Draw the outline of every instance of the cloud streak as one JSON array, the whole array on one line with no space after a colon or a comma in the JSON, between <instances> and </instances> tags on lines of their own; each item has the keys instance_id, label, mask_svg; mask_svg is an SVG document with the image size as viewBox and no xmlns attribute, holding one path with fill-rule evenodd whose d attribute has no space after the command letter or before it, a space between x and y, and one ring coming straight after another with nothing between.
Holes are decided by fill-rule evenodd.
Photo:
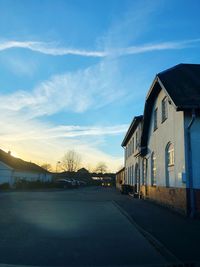
<instances>
[{"instance_id":1,"label":"cloud streak","mask_svg":"<svg viewBox=\"0 0 200 267\"><path fill-rule=\"evenodd\" d=\"M19 131L18 128L15 131L13 126L11 133L10 131L10 127L6 128L5 124L1 126L5 126L0 131L1 140L6 141L39 140L46 140L60 138L69 138L69 139L78 137L97 136L101 136L116 135L121 134L126 132L129 126L126 124L110 126L89 126L67 125L63 125L55 127L53 126L44 125L37 123L33 123L34 127L28 127L24 124L20 125L27 131Z\"/></svg>"},{"instance_id":2,"label":"cloud streak","mask_svg":"<svg viewBox=\"0 0 200 267\"><path fill-rule=\"evenodd\" d=\"M16 114L1 113L0 120L0 133L1 147L5 150L10 150L25 159L40 163L45 162L49 162L53 164L62 158L63 156L68 150L73 149L79 152L83 157L83 162L86 167L88 163L92 164L93 166L98 162L103 160L109 164L110 168L114 170L118 168L122 163L122 158L111 156L101 151L98 147L98 137L101 144L102 138L106 138L106 136L112 136L124 133L127 129L128 125L98 126L59 125L54 127L54 125L34 120L24 121L21 117Z\"/></svg>"},{"instance_id":3,"label":"cloud streak","mask_svg":"<svg viewBox=\"0 0 200 267\"><path fill-rule=\"evenodd\" d=\"M105 141L107 137L123 134L127 130L128 126L123 124L119 125L104 126L99 124L90 126L86 125L82 126L78 125L67 125L67 118L71 112L81 113L94 109L100 109L101 107L121 98L125 93L122 89L121 80L117 62L102 60L101 62L88 68L72 72L52 76L47 80L40 83L30 90L17 90L12 93L0 93L0 145L3 149L13 151L25 159L37 162L49 162L54 164L70 149L74 149L83 155L85 164L89 163L94 166L99 161L106 161L109 166L114 170L122 164L122 159L108 154L101 151L100 145ZM48 116L60 112L66 113L66 125L58 125L48 122ZM113 79L114 75L117 78Z\"/></svg>"},{"instance_id":4,"label":"cloud streak","mask_svg":"<svg viewBox=\"0 0 200 267\"><path fill-rule=\"evenodd\" d=\"M0 51L9 50L7 49L17 48L28 49L32 51L37 52L48 55L55 56L62 56L71 55L87 57L91 57L102 58L115 56L116 57L126 55L138 54L156 51L166 50L170 50L183 49L193 46L200 42L200 38L196 38L198 39L194 39L178 41L164 42L147 44L143 44L136 46L130 46L116 49L114 48L109 48L109 50L99 50L99 51L79 49L61 47L56 43L50 43L30 41L0 41Z\"/></svg>"},{"instance_id":5,"label":"cloud streak","mask_svg":"<svg viewBox=\"0 0 200 267\"><path fill-rule=\"evenodd\" d=\"M91 51L75 49L62 47L59 47L54 43L37 42L33 41L8 41L4 42L0 42L0 51L3 51L8 49L17 48L22 48L27 49L44 54L49 55L55 56L72 55L82 56L89 57L105 57L106 53L102 51Z\"/></svg>"},{"instance_id":6,"label":"cloud streak","mask_svg":"<svg viewBox=\"0 0 200 267\"><path fill-rule=\"evenodd\" d=\"M54 114L60 111L70 111L80 113L87 111L89 109L97 109L118 99L125 95L125 93L122 88L119 70L116 62L109 62L103 61L98 64L92 66L88 68L74 72L69 72L51 77L47 80L38 84L36 87L29 91L19 90L11 94L0 94L0 106L1 110L20 113L22 117L34 118L37 117ZM114 76L118 77L113 81Z\"/></svg>"}]
</instances>

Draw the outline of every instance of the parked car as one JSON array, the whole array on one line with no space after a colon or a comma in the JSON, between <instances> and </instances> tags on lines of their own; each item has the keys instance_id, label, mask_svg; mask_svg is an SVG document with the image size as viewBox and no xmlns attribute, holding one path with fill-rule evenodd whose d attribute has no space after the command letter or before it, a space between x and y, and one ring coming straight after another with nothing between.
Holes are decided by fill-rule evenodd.
<instances>
[{"instance_id":1,"label":"parked car","mask_svg":"<svg viewBox=\"0 0 200 267\"><path fill-rule=\"evenodd\" d=\"M78 187L80 185L78 180L72 178L72 179L69 180L71 181L73 186L76 187Z\"/></svg>"},{"instance_id":2,"label":"parked car","mask_svg":"<svg viewBox=\"0 0 200 267\"><path fill-rule=\"evenodd\" d=\"M72 181L71 181L67 179L57 179L55 182L57 186L57 187L62 188L72 188L73 186L73 185Z\"/></svg>"},{"instance_id":3,"label":"parked car","mask_svg":"<svg viewBox=\"0 0 200 267\"><path fill-rule=\"evenodd\" d=\"M124 184L122 184L121 187L121 194L129 194L131 192L131 188L130 185Z\"/></svg>"},{"instance_id":4,"label":"parked car","mask_svg":"<svg viewBox=\"0 0 200 267\"><path fill-rule=\"evenodd\" d=\"M111 186L111 182L109 181L103 181L102 184L103 187L110 187Z\"/></svg>"}]
</instances>

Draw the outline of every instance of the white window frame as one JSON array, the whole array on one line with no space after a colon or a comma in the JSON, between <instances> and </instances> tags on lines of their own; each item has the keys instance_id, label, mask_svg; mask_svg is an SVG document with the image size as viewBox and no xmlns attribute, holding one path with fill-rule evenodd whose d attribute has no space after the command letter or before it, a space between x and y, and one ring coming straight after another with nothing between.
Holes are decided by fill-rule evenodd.
<instances>
[{"instance_id":1,"label":"white window frame","mask_svg":"<svg viewBox=\"0 0 200 267\"><path fill-rule=\"evenodd\" d=\"M151 177L152 175L151 180L151 182L152 186L156 186L157 184L156 173L157 175L156 161L156 157L154 152L152 152L151 157Z\"/></svg>"},{"instance_id":2,"label":"white window frame","mask_svg":"<svg viewBox=\"0 0 200 267\"><path fill-rule=\"evenodd\" d=\"M162 124L168 117L168 110L167 97L165 96L162 101L161 104L161 109L162 115L161 113L162 119Z\"/></svg>"},{"instance_id":3,"label":"white window frame","mask_svg":"<svg viewBox=\"0 0 200 267\"><path fill-rule=\"evenodd\" d=\"M153 114L153 124L154 130L155 132L158 127L158 108L155 108Z\"/></svg>"},{"instance_id":4,"label":"white window frame","mask_svg":"<svg viewBox=\"0 0 200 267\"><path fill-rule=\"evenodd\" d=\"M175 165L174 154L174 146L170 141L167 145L167 151L166 149L167 157L167 165L168 167L173 166Z\"/></svg>"}]
</instances>

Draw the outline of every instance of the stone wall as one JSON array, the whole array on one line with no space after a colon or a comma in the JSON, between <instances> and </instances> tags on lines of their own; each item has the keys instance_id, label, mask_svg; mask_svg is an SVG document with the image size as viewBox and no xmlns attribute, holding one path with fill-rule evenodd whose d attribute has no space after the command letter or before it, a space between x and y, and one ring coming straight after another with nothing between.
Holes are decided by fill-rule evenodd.
<instances>
[{"instance_id":1,"label":"stone wall","mask_svg":"<svg viewBox=\"0 0 200 267\"><path fill-rule=\"evenodd\" d=\"M147 188L144 187L146 186L142 186L141 189L141 195L144 199L145 198L155 201L157 201L156 202L174 209L182 213L186 214L187 212L187 200L186 189L184 188L174 188L168 187L170 188L158 186L147 186Z\"/></svg>"}]
</instances>

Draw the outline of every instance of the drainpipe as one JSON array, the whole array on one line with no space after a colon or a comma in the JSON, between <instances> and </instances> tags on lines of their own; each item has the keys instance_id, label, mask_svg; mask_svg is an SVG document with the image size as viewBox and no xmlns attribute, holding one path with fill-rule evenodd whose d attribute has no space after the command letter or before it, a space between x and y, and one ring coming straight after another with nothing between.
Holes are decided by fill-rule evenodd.
<instances>
[{"instance_id":1,"label":"drainpipe","mask_svg":"<svg viewBox=\"0 0 200 267\"><path fill-rule=\"evenodd\" d=\"M191 131L190 131L192 126L194 122L196 117L195 111L193 108L192 113L192 115L191 120L187 127L187 142L188 150L187 148L188 164L188 172L189 188L190 206L190 212L189 216L192 218L194 218L195 214L195 197L193 185L193 176L192 159L192 155L191 138Z\"/></svg>"}]
</instances>

